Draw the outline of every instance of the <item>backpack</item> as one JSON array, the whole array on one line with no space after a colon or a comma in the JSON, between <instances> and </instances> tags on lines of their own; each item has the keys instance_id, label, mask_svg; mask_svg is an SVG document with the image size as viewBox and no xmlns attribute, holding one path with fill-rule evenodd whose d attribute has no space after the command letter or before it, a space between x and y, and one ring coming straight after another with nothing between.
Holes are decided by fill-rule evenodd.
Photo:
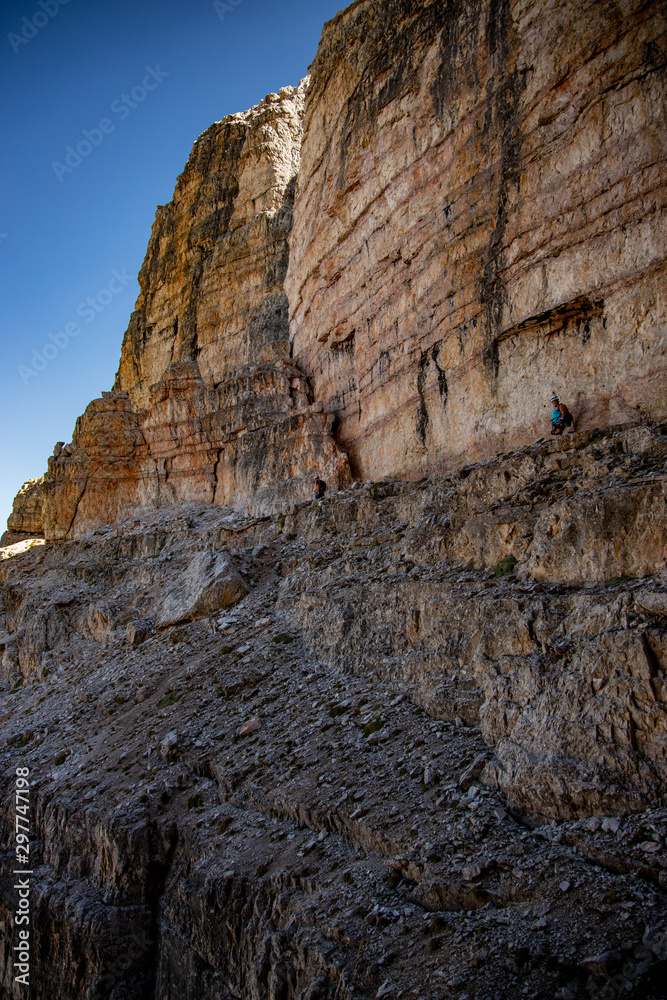
<instances>
[{"instance_id":1,"label":"backpack","mask_svg":"<svg viewBox=\"0 0 667 1000\"><path fill-rule=\"evenodd\" d=\"M327 486L325 481L319 480L317 487L316 497L319 499L323 497L326 491Z\"/></svg>"}]
</instances>

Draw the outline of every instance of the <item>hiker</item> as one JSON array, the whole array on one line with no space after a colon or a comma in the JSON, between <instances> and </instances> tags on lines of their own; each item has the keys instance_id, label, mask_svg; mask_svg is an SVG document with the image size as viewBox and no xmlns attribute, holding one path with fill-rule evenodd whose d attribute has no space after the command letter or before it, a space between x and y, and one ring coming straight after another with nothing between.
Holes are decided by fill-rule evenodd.
<instances>
[{"instance_id":1,"label":"hiker","mask_svg":"<svg viewBox=\"0 0 667 1000\"><path fill-rule=\"evenodd\" d=\"M551 402L554 407L551 414L552 428L551 435L563 435L565 427L571 427L574 433L574 419L567 406L563 403L559 402L557 395L553 394L551 398Z\"/></svg>"},{"instance_id":2,"label":"hiker","mask_svg":"<svg viewBox=\"0 0 667 1000\"><path fill-rule=\"evenodd\" d=\"M315 481L315 499L320 501L324 497L326 490L326 482L319 478L319 475Z\"/></svg>"}]
</instances>

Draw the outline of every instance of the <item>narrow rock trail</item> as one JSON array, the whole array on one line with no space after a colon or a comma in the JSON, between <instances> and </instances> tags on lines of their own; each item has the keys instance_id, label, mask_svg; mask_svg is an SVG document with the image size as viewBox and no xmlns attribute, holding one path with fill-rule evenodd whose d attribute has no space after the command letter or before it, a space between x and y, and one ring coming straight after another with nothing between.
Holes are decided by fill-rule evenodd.
<instances>
[{"instance_id":1,"label":"narrow rock trail","mask_svg":"<svg viewBox=\"0 0 667 1000\"><path fill-rule=\"evenodd\" d=\"M667 854L664 770L667 576L657 542L663 529L665 443L660 427L571 436L421 483L362 484L273 518L253 518L202 504L150 512L65 544L23 544L3 549L3 695L0 725L3 795L8 802L17 765L32 769L35 996L139 998L335 998L656 997L664 996ZM614 556L590 510L621 510L625 529ZM3 810L3 873L12 857L11 810ZM3 989L11 996L8 934L2 942ZM3 920L15 907L11 877L2 882ZM603 567L586 579L586 559Z\"/></svg>"}]
</instances>

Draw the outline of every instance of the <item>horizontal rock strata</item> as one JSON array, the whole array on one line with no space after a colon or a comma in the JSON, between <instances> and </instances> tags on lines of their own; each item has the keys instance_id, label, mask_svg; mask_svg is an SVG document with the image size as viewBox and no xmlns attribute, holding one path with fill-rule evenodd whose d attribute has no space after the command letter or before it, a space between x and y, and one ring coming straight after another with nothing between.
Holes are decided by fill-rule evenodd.
<instances>
[{"instance_id":1,"label":"horizontal rock strata","mask_svg":"<svg viewBox=\"0 0 667 1000\"><path fill-rule=\"evenodd\" d=\"M12 512L8 518L7 531L0 537L0 544L8 545L31 538L43 538L43 477L29 480L22 486L14 500Z\"/></svg>"},{"instance_id":2,"label":"horizontal rock strata","mask_svg":"<svg viewBox=\"0 0 667 1000\"><path fill-rule=\"evenodd\" d=\"M183 174L179 177L172 202L158 209L146 257L139 275L141 291L125 337L114 391L91 403L77 424L71 444L58 446L50 462L43 489L43 530L48 538L76 537L97 524L112 522L134 507L167 505L194 499L259 511L272 510L310 495L317 473L334 487L350 482L347 460L330 436L331 420L313 401L308 381L290 359L287 301L284 288L295 179L299 161L304 85L270 95L257 107L214 124L197 141ZM31 530L26 520L19 530Z\"/></svg>"},{"instance_id":3,"label":"horizontal rock strata","mask_svg":"<svg viewBox=\"0 0 667 1000\"><path fill-rule=\"evenodd\" d=\"M664 979L667 872L667 583L664 540L665 428L578 434L530 447L428 481L361 483L283 516L253 517L202 502L144 513L75 540L4 548L0 564L2 677L0 752L3 794L8 801L15 767L31 767L34 867L32 988L36 997L108 996L197 1000L225 997L352 1000L381 996L495 996L606 996L622 974L623 994L636 1000L658 1000ZM9 870L14 832L6 809L0 827L3 868L0 903L6 927L17 902ZM595 507L624 509L627 544L609 548ZM569 549L539 527L561 517L570 503ZM10 990L9 933L0 941L3 989Z\"/></svg>"},{"instance_id":4,"label":"horizontal rock strata","mask_svg":"<svg viewBox=\"0 0 667 1000\"><path fill-rule=\"evenodd\" d=\"M291 362L280 360L273 364L246 365L211 389L205 385L196 362L173 362L153 390L148 410L135 411L126 391L114 391L91 403L78 421L72 442L51 458L43 487L43 529L47 538L75 537L100 523L112 523L134 507L165 506L194 499L223 505L229 503L250 511L263 512L282 508L313 493L315 475L320 472L334 487L351 481L347 459L332 441L329 418L308 403L308 387L302 374Z\"/></svg>"},{"instance_id":5,"label":"horizontal rock strata","mask_svg":"<svg viewBox=\"0 0 667 1000\"><path fill-rule=\"evenodd\" d=\"M639 582L622 598L616 587L663 572L667 561L665 470L666 442L663 428L656 432L618 431L606 437L584 432L550 446L536 446L418 485L381 481L316 515L304 513L285 522L317 552L290 570L288 593L301 592L296 612L316 651L340 667L347 665L405 691L437 717L477 724L495 751L486 773L525 814L551 818L636 810L642 801L664 805L667 770L666 661L659 596L653 609Z\"/></svg>"},{"instance_id":6,"label":"horizontal rock strata","mask_svg":"<svg viewBox=\"0 0 667 1000\"><path fill-rule=\"evenodd\" d=\"M385 2L363 0L328 22L311 71L287 283L294 357L313 382L316 396L335 417L336 435L361 476L415 475L521 446L547 430L552 390L567 402L581 428L665 416L665 133L667 28L663 5L624 0L610 8L593 0L545 6L543 2Z\"/></svg>"},{"instance_id":7,"label":"horizontal rock strata","mask_svg":"<svg viewBox=\"0 0 667 1000\"><path fill-rule=\"evenodd\" d=\"M57 443L45 476L20 490L0 550L0 881L0 994L20 998L14 978L16 829L13 806L16 768L30 768L31 996L38 1000L315 1000L663 999L667 956L667 415L665 384L665 111L667 36L664 4L631 0L540 3L535 0L357 0L325 26L309 87L287 88L212 126L198 139L170 203L158 209L113 390L88 405L69 443ZM575 412L576 432L546 439L552 390ZM329 483L324 500L312 499L316 473Z\"/></svg>"}]
</instances>

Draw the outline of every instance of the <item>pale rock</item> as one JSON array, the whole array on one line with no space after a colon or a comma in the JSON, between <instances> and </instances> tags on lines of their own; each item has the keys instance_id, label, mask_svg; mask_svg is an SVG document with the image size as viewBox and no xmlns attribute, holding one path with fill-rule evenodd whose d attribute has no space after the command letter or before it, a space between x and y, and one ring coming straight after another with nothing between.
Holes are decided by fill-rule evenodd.
<instances>
[{"instance_id":1,"label":"pale rock","mask_svg":"<svg viewBox=\"0 0 667 1000\"><path fill-rule=\"evenodd\" d=\"M28 482L17 499L11 541L39 531L49 539L76 538L97 525L113 523L136 507L171 505L196 500L264 514L310 496L314 474L321 474L333 486L347 485L351 478L347 459L331 437L332 416L314 406L308 381L291 357L284 279L302 130L305 83L244 113L232 115L214 124L199 137L168 205L159 207L139 280L140 292L124 340L114 390L91 402L77 422L71 444L51 456L44 483Z\"/></svg>"},{"instance_id":2,"label":"pale rock","mask_svg":"<svg viewBox=\"0 0 667 1000\"><path fill-rule=\"evenodd\" d=\"M413 478L524 445L549 432L550 394L555 390L574 412L577 430L667 416L667 350L664 336L665 234L664 144L661 127L667 80L657 78L653 53L661 50L665 19L659 4L647 14L641 0L624 0L615 18L594 5L585 12L571 0L552 9L535 0L517 6L486 1L455 6L423 0L406 5L360 0L327 23L310 75L287 285L295 360L312 380L316 397L336 418L338 438L361 477L374 480L391 473Z\"/></svg>"},{"instance_id":3,"label":"pale rock","mask_svg":"<svg viewBox=\"0 0 667 1000\"><path fill-rule=\"evenodd\" d=\"M200 615L214 613L239 601L248 594L248 588L241 577L230 554L226 552L201 551L194 555L182 575L176 579L169 590L155 602L156 623L161 626L191 620Z\"/></svg>"},{"instance_id":4,"label":"pale rock","mask_svg":"<svg viewBox=\"0 0 667 1000\"><path fill-rule=\"evenodd\" d=\"M17 767L29 764L36 841L31 986L36 996L297 997L339 998L383 990L418 998L434 993L433 971L479 998L518 989L506 961L522 965L535 995L573 997L615 968L609 949L623 953L621 991L639 995L664 963L667 696L664 330L664 18L660 5L623 0L610 5L358 0L326 25L306 101L304 157L299 165L305 83L214 125L199 138L170 204L158 210L114 390L89 405L67 446L55 448L44 484L27 488L14 511L17 542L0 550L3 712L0 739L3 802L12 800ZM575 410L577 433L543 439L553 387ZM232 654L208 617L244 592L243 613L220 616L235 632ZM152 619L155 632L138 652L128 646L127 625ZM357 728L380 717L392 735L382 749ZM552 908L549 951L525 938L531 918L537 931ZM420 778L432 766L447 795L421 794ZM17 897L4 893L0 921L11 927ZM259 581L249 593L242 575L261 554ZM12 809L0 815L3 844L14 842ZM324 501L311 503L316 471L330 483ZM12 992L11 963L4 961L0 991ZM474 762L466 796L455 789ZM258 739L239 739L266 717ZM274 624L266 636L254 627L267 615ZM291 644L268 645L288 627Z\"/></svg>"},{"instance_id":5,"label":"pale rock","mask_svg":"<svg viewBox=\"0 0 667 1000\"><path fill-rule=\"evenodd\" d=\"M253 734L261 728L261 721L259 717L254 717L243 724L237 731L237 735L240 737Z\"/></svg>"},{"instance_id":6,"label":"pale rock","mask_svg":"<svg viewBox=\"0 0 667 1000\"><path fill-rule=\"evenodd\" d=\"M172 730L165 735L162 740L160 746L160 752L163 758L168 759L170 758L178 744L179 740L178 733L176 730Z\"/></svg>"},{"instance_id":7,"label":"pale rock","mask_svg":"<svg viewBox=\"0 0 667 1000\"><path fill-rule=\"evenodd\" d=\"M663 592L659 593L643 592L635 598L638 610L648 615L661 619L667 619L667 593Z\"/></svg>"},{"instance_id":8,"label":"pale rock","mask_svg":"<svg viewBox=\"0 0 667 1000\"><path fill-rule=\"evenodd\" d=\"M112 616L108 608L93 604L87 608L80 622L80 628L83 634L89 636L99 643L103 644L107 642L112 638L113 626Z\"/></svg>"},{"instance_id":9,"label":"pale rock","mask_svg":"<svg viewBox=\"0 0 667 1000\"><path fill-rule=\"evenodd\" d=\"M7 523L7 530L0 538L0 546L7 546L15 544L28 538L42 538L44 534L42 506L43 500L43 484L44 476L26 481L17 494L13 502L13 508Z\"/></svg>"}]
</instances>

